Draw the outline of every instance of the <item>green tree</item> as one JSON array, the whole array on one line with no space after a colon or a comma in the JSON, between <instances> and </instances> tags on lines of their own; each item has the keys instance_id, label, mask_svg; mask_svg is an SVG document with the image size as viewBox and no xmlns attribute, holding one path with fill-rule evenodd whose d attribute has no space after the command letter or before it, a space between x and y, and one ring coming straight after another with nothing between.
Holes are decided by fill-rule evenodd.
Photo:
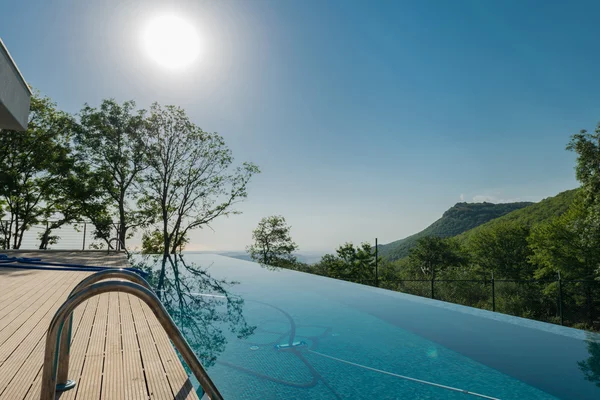
<instances>
[{"instance_id":1,"label":"green tree","mask_svg":"<svg viewBox=\"0 0 600 400\"><path fill-rule=\"evenodd\" d=\"M531 251L527 241L530 230L528 226L517 222L506 222L494 225L485 230L481 230L471 237L468 243L468 249L473 256L476 263L483 268L484 272L493 272L496 278L505 279L532 279L535 268L529 262Z\"/></svg>"},{"instance_id":2,"label":"green tree","mask_svg":"<svg viewBox=\"0 0 600 400\"><path fill-rule=\"evenodd\" d=\"M207 226L218 217L236 214L235 205L247 197L247 186L252 176L259 172L258 167L250 163L245 163L238 167L234 167L232 154L222 137L216 133L205 132L189 120L184 110L174 106L161 107L157 104L153 104L146 122L146 146L143 152L147 155L148 167L139 178L144 191L144 196L138 204L146 215L155 215L159 221L164 243L163 249L165 254L176 252L183 238L187 236L191 230Z\"/></svg>"},{"instance_id":3,"label":"green tree","mask_svg":"<svg viewBox=\"0 0 600 400\"><path fill-rule=\"evenodd\" d=\"M76 223L76 229L80 228L77 224L83 218L88 218L96 227L94 233L95 237L102 228L102 218L106 218L110 226L110 220L108 216L107 203L104 189L96 179L94 174L90 173L89 168L85 163L77 162L76 157L71 157L64 165L65 171L59 175L53 177L54 184L49 188L44 204L41 220L45 222L45 228L39 235L39 249L47 249L49 244L57 243L59 237L51 234L65 224ZM109 237L101 237L107 241Z\"/></svg>"},{"instance_id":4,"label":"green tree","mask_svg":"<svg viewBox=\"0 0 600 400\"><path fill-rule=\"evenodd\" d=\"M375 284L375 252L373 247L368 243L363 243L359 246L355 246L351 243L346 243L337 249L335 255L328 254L324 255L319 263L312 267L317 273L323 275L339 279L362 283ZM379 258L380 263L382 258Z\"/></svg>"},{"instance_id":5,"label":"green tree","mask_svg":"<svg viewBox=\"0 0 600 400\"><path fill-rule=\"evenodd\" d=\"M567 146L567 150L573 151L577 153L576 177L581 183L585 195L584 199L587 206L593 208L591 215L597 219L600 214L600 122L593 133L590 133L585 130L581 130L580 133L572 135L570 141Z\"/></svg>"},{"instance_id":6,"label":"green tree","mask_svg":"<svg viewBox=\"0 0 600 400\"><path fill-rule=\"evenodd\" d=\"M546 223L535 226L529 238L529 242L533 253L530 259L539 266L535 274L537 278L555 278L558 271L564 279L581 281L570 283L570 294L563 297L567 309L584 309L589 324L594 324L598 304L597 297L594 293L594 285L585 282L596 278L600 262L600 249L598 245L600 238L594 226L590 227L589 209L582 200L577 200L566 213ZM545 294L557 296L557 283L550 283L545 289Z\"/></svg>"},{"instance_id":7,"label":"green tree","mask_svg":"<svg viewBox=\"0 0 600 400\"><path fill-rule=\"evenodd\" d=\"M118 220L118 237L125 248L127 238L138 228L144 226L148 221L147 215L139 212L134 208L139 196L139 191L136 187L136 180L147 166L145 159L144 137L146 133L145 116L145 110L136 110L134 101L128 101L120 104L111 99L102 101L98 109L87 105L80 111L80 121L75 138L78 154L97 176L97 181L104 189L110 205L110 209L115 212ZM106 214L98 216L99 234L106 235Z\"/></svg>"},{"instance_id":8,"label":"green tree","mask_svg":"<svg viewBox=\"0 0 600 400\"><path fill-rule=\"evenodd\" d=\"M271 216L262 218L257 227L253 232L252 236L254 243L247 247L247 251L252 259L264 266L288 268L293 268L297 262L296 258L293 253L298 249L297 245L292 239L290 235L291 227L286 224L286 219L282 216Z\"/></svg>"},{"instance_id":9,"label":"green tree","mask_svg":"<svg viewBox=\"0 0 600 400\"><path fill-rule=\"evenodd\" d=\"M141 250L143 254L164 254L164 241L163 234L161 230L156 229L151 232L145 232L142 237L142 248ZM180 237L180 242L176 249L176 253L181 253L189 241L186 237Z\"/></svg>"},{"instance_id":10,"label":"green tree","mask_svg":"<svg viewBox=\"0 0 600 400\"><path fill-rule=\"evenodd\" d=\"M16 132L8 130L0 130L0 198L9 221L1 225L4 247L18 249L21 245L24 233L34 224L54 213L61 211L57 204L56 188L62 186L69 176L71 161L69 144L73 126L73 117L59 110L51 100L36 93L32 96L31 101L28 128L26 132Z\"/></svg>"},{"instance_id":11,"label":"green tree","mask_svg":"<svg viewBox=\"0 0 600 400\"><path fill-rule=\"evenodd\" d=\"M600 264L600 236L590 237L590 229L588 216L589 210L582 201L576 201L566 213L545 223L534 226L528 241L532 250L531 261L539 265L536 275L537 277L554 276L558 270L565 279L593 279Z\"/></svg>"},{"instance_id":12,"label":"green tree","mask_svg":"<svg viewBox=\"0 0 600 400\"><path fill-rule=\"evenodd\" d=\"M430 236L419 239L415 247L409 252L409 262L413 268L418 268L424 276L430 279L435 279L441 272L450 267L456 267L465 263L465 259L458 242L452 238L441 238L433 236Z\"/></svg>"}]
</instances>

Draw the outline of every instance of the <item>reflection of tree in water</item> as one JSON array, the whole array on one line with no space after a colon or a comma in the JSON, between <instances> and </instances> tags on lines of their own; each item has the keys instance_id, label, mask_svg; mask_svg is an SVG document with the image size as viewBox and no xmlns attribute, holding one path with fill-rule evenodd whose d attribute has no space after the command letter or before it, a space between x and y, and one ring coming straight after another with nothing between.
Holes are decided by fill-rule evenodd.
<instances>
[{"instance_id":1,"label":"reflection of tree in water","mask_svg":"<svg viewBox=\"0 0 600 400\"><path fill-rule=\"evenodd\" d=\"M600 343L598 340L598 336L593 334L589 334L587 344L589 356L587 360L579 361L578 365L580 369L583 373L585 377L585 379L596 384L596 386L600 387Z\"/></svg>"},{"instance_id":2,"label":"reflection of tree in water","mask_svg":"<svg viewBox=\"0 0 600 400\"><path fill-rule=\"evenodd\" d=\"M244 299L231 295L227 290L237 282L215 279L204 269L186 262L181 255L164 256L161 261L156 255L151 263L149 257L137 265L149 272L149 281L174 321L182 331L188 342L204 366L208 367L214 364L218 356L225 348L227 341L223 331L228 329L240 339L249 337L256 328L248 325L243 315Z\"/></svg>"}]
</instances>

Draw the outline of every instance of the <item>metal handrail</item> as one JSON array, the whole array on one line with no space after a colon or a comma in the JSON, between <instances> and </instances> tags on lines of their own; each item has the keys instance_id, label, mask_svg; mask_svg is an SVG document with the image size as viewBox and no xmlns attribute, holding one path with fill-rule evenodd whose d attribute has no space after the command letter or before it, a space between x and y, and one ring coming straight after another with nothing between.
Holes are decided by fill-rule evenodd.
<instances>
[{"instance_id":1,"label":"metal handrail","mask_svg":"<svg viewBox=\"0 0 600 400\"><path fill-rule=\"evenodd\" d=\"M66 320L81 303L97 295L110 292L121 292L136 296L146 303L152 311L167 333L170 339L198 380L204 391L211 400L223 400L222 396L206 372L202 365L158 298L150 289L136 283L120 281L108 281L93 284L82 289L68 298L56 312L47 331L40 400L54 400L58 375L64 376L64 372L57 371L61 365L59 363L59 350L63 327Z\"/></svg>"},{"instance_id":2,"label":"metal handrail","mask_svg":"<svg viewBox=\"0 0 600 400\"><path fill-rule=\"evenodd\" d=\"M70 359L70 349L72 332L73 318L73 314L71 314L69 320L67 328L61 330L61 337L59 351L59 359L57 383L56 391L65 391L74 387L76 382L68 379L68 375ZM101 271L89 276L81 281L70 293L68 298L72 297L83 290L87 287L99 281L111 278L123 279L134 282L151 290L149 283L143 277L138 274L128 270L115 268Z\"/></svg>"}]
</instances>

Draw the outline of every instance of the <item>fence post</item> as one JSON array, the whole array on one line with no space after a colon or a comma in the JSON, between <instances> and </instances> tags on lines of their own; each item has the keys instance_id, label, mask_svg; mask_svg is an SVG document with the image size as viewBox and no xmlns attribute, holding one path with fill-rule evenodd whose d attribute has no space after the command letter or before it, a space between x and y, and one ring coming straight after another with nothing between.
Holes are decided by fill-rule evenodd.
<instances>
[{"instance_id":1,"label":"fence post","mask_svg":"<svg viewBox=\"0 0 600 400\"><path fill-rule=\"evenodd\" d=\"M378 287L379 287L378 273L378 240L379 239L375 238L375 286Z\"/></svg>"},{"instance_id":2,"label":"fence post","mask_svg":"<svg viewBox=\"0 0 600 400\"><path fill-rule=\"evenodd\" d=\"M83 236L82 245L82 251L86 250L85 249L86 230L86 223L84 222Z\"/></svg>"},{"instance_id":3,"label":"fence post","mask_svg":"<svg viewBox=\"0 0 600 400\"><path fill-rule=\"evenodd\" d=\"M434 299L435 299L434 292L434 278L432 275L431 284L431 298Z\"/></svg>"},{"instance_id":4,"label":"fence post","mask_svg":"<svg viewBox=\"0 0 600 400\"><path fill-rule=\"evenodd\" d=\"M564 325L563 313L562 288L562 281L560 273L560 271L558 271L558 289L559 287L558 295L559 307L560 325Z\"/></svg>"},{"instance_id":5,"label":"fence post","mask_svg":"<svg viewBox=\"0 0 600 400\"><path fill-rule=\"evenodd\" d=\"M496 312L495 295L495 283L494 274L492 270L491 286L492 288L492 311Z\"/></svg>"}]
</instances>

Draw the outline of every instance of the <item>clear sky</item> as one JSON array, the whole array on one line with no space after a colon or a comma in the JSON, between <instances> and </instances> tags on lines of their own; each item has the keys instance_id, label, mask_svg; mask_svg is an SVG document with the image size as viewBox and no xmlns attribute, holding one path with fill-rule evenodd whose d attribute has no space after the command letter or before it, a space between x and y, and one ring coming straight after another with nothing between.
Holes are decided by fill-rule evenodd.
<instances>
[{"instance_id":1,"label":"clear sky","mask_svg":"<svg viewBox=\"0 0 600 400\"><path fill-rule=\"evenodd\" d=\"M76 113L85 101L96 106L103 98L134 99L143 108L155 101L183 106L201 128L222 133L238 161L255 161L263 171L250 185L248 200L239 207L243 214L222 220L192 236L191 249L239 250L250 243L252 230L262 216L282 214L292 226L292 234L302 250L331 250L346 241L393 241L423 229L457 201L536 201L577 185L573 169L575 156L563 150L571 134L583 128L592 129L600 118L599 1L396 1L252 0L228 1L25 0L0 2L0 34L27 80L66 111ZM152 16L176 12L195 25L202 42L201 56L187 69L174 72L160 67L141 51L140 30Z\"/></svg>"}]
</instances>

